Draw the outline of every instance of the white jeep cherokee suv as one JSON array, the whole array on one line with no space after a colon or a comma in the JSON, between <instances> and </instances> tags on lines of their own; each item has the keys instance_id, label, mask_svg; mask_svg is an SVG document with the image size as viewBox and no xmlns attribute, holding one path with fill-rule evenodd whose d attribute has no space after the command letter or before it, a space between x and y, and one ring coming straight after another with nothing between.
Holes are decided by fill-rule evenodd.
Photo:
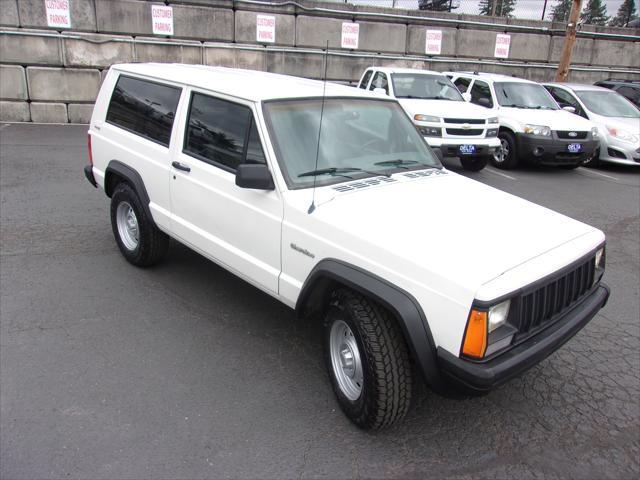
<instances>
[{"instance_id":1,"label":"white jeep cherokee suv","mask_svg":"<svg viewBox=\"0 0 640 480\"><path fill-rule=\"evenodd\" d=\"M118 248L130 263L142 267L157 263L167 251L169 236L180 241L303 315L323 321L327 367L340 407L361 428L383 428L404 417L411 403L413 373L418 371L435 391L444 392L453 386L472 392L485 392L541 361L579 331L606 302L610 291L601 282L605 263L603 233L592 227L444 169L396 100L349 87L267 73L211 67L162 64L113 65L103 83L90 122L88 180L111 197L111 221Z\"/></svg>"},{"instance_id":2,"label":"white jeep cherokee suv","mask_svg":"<svg viewBox=\"0 0 640 480\"><path fill-rule=\"evenodd\" d=\"M498 136L501 142L501 148L496 151L492 160L493 165L499 168L508 169L516 167L519 162L526 162L558 166L569 169L576 168L591 159L598 145L598 130L594 124L567 111L562 110L542 85L528 80L504 75L473 72L445 72L461 92L467 101L485 107L487 112L498 117L500 127Z\"/></svg>"},{"instance_id":3,"label":"white jeep cherokee suv","mask_svg":"<svg viewBox=\"0 0 640 480\"><path fill-rule=\"evenodd\" d=\"M375 67L370 67L363 74L358 85L359 88L380 92L398 100L427 142L432 148L438 150L446 157L458 157L464 169L474 171L480 171L501 145L497 137L499 125L497 117L483 108L466 102L447 76L438 72L425 70Z\"/></svg>"}]
</instances>

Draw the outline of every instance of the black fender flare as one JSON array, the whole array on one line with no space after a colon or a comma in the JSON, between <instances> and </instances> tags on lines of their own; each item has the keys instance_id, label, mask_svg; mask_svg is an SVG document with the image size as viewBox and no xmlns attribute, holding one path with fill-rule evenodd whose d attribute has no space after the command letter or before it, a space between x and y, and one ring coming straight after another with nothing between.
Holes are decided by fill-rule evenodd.
<instances>
[{"instance_id":1,"label":"black fender flare","mask_svg":"<svg viewBox=\"0 0 640 480\"><path fill-rule=\"evenodd\" d=\"M329 296L336 283L354 290L374 300L388 310L399 322L414 361L426 381L434 391L441 393L446 390L438 367L437 350L425 314L417 300L409 293L384 279L361 268L336 259L322 259L313 269L307 278L302 288L295 307L298 316L304 316L321 310L327 305Z\"/></svg>"},{"instance_id":2,"label":"black fender flare","mask_svg":"<svg viewBox=\"0 0 640 480\"><path fill-rule=\"evenodd\" d=\"M116 184L110 181L113 175L115 175L127 181L135 190L139 197L148 219L153 219L149 206L150 200L145 186L141 176L136 170L125 164L117 160L111 160L108 165L105 171L104 189L106 194L109 198L111 197Z\"/></svg>"}]
</instances>

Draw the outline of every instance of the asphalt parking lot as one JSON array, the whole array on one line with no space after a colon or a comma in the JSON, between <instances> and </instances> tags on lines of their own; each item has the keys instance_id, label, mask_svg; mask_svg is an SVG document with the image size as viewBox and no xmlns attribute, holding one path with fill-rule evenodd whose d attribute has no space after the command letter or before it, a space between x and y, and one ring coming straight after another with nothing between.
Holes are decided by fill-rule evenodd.
<instances>
[{"instance_id":1,"label":"asphalt parking lot","mask_svg":"<svg viewBox=\"0 0 640 480\"><path fill-rule=\"evenodd\" d=\"M505 172L488 168L478 173L463 173L456 162L446 162L451 169L601 228L608 236L606 281L612 288L612 299L590 324L559 351L522 376L481 398L447 400L423 388L405 422L394 429L372 434L357 430L339 411L325 373L316 328L296 320L291 310L175 242L165 263L151 269L135 269L118 252L109 224L108 199L89 185L81 173L86 160L86 126L4 125L0 126L0 477L7 479L62 478L366 478L638 478L640 468L640 169L616 168L565 170L534 167Z\"/></svg>"}]
</instances>

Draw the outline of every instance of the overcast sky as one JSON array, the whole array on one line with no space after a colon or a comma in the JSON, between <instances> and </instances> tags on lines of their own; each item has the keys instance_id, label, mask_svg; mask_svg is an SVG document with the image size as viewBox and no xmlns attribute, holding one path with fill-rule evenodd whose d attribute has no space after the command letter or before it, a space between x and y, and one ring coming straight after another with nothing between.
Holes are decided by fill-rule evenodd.
<instances>
[{"instance_id":1,"label":"overcast sky","mask_svg":"<svg viewBox=\"0 0 640 480\"><path fill-rule=\"evenodd\" d=\"M540 19L544 2L544 0L517 0L514 15L518 18ZM470 14L479 10L478 5L481 0L453 0L460 2L461 7L455 11ZM349 0L349 3L367 5L375 5L388 7L392 5L393 0ZM623 0L603 0L607 7L607 14L612 17L616 14ZM396 6L400 8L417 8L418 0L396 0ZM547 11L547 16L552 11L552 7L558 3L557 0L548 0ZM587 4L588 0L583 0L583 6ZM640 0L636 0L637 5Z\"/></svg>"}]
</instances>

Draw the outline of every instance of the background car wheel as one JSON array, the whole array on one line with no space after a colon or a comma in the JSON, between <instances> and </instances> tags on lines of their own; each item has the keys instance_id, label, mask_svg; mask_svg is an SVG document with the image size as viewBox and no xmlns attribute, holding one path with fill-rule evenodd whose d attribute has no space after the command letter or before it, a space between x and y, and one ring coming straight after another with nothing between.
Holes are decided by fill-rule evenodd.
<instances>
[{"instance_id":1,"label":"background car wheel","mask_svg":"<svg viewBox=\"0 0 640 480\"><path fill-rule=\"evenodd\" d=\"M597 167L601 165L600 158L600 148L597 148L592 156L584 162L584 166L592 168Z\"/></svg>"},{"instance_id":2,"label":"background car wheel","mask_svg":"<svg viewBox=\"0 0 640 480\"><path fill-rule=\"evenodd\" d=\"M498 137L501 143L501 147L496 150L492 157L491 162L495 167L502 169L511 169L516 167L518 162L517 157L516 144L514 136L509 131L499 131Z\"/></svg>"},{"instance_id":3,"label":"background car wheel","mask_svg":"<svg viewBox=\"0 0 640 480\"><path fill-rule=\"evenodd\" d=\"M463 169L470 171L479 171L486 167L488 161L488 157L461 157L460 160Z\"/></svg>"},{"instance_id":4,"label":"background car wheel","mask_svg":"<svg viewBox=\"0 0 640 480\"><path fill-rule=\"evenodd\" d=\"M341 408L348 418L359 427L365 429L378 429L390 426L404 417L409 409L411 400L413 376L407 347L400 328L388 312L362 295L342 288L333 293L325 319L324 345L325 359L333 387Z\"/></svg>"},{"instance_id":5,"label":"background car wheel","mask_svg":"<svg viewBox=\"0 0 640 480\"><path fill-rule=\"evenodd\" d=\"M155 226L152 219L148 217L135 190L128 183L120 183L115 189L111 199L111 217L112 229L119 248L126 260L135 265L143 267L155 264L167 253L169 237Z\"/></svg>"}]
</instances>

